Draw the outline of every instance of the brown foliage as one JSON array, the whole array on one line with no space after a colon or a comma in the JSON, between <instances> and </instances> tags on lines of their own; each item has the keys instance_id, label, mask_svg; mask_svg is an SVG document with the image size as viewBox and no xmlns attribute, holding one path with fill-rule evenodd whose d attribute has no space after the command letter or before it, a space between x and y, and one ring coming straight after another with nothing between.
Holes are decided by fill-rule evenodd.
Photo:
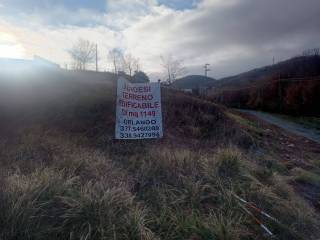
<instances>
[{"instance_id":1,"label":"brown foliage","mask_svg":"<svg viewBox=\"0 0 320 240\"><path fill-rule=\"evenodd\" d=\"M243 89L231 91L224 91L212 98L215 101L220 102L230 107L249 108L295 115L316 116L316 117L320 116L320 108L318 104L320 101L320 79L307 78L303 80L296 81L288 79L280 79L277 77L274 77L267 79L259 86L254 86Z\"/></svg>"}]
</instances>

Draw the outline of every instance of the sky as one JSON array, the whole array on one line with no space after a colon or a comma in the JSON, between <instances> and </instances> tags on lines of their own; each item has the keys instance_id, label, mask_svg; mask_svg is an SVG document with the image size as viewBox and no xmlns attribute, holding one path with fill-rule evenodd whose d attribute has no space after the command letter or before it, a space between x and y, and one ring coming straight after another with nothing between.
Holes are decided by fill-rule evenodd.
<instances>
[{"instance_id":1,"label":"sky","mask_svg":"<svg viewBox=\"0 0 320 240\"><path fill-rule=\"evenodd\" d=\"M209 76L219 78L232 75L258 67L272 64L273 58L278 62L301 54L304 49L320 47L320 0L170 0L0 0L0 57L19 58L29 59L37 55L58 63L63 67L72 65L68 51L79 38L86 39L98 44L99 54L99 70L112 71L112 66L108 58L108 52L115 48L119 49L126 54L130 54L139 59L143 70L153 79L164 78L165 73L161 65L161 56L170 56L183 62L188 74L204 74L203 64L210 64Z\"/></svg>"}]
</instances>

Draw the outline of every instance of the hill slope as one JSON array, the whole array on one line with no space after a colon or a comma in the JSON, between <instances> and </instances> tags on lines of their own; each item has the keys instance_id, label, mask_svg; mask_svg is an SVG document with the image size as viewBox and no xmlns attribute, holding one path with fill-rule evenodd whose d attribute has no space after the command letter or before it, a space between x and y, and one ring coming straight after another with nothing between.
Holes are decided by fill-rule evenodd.
<instances>
[{"instance_id":1,"label":"hill slope","mask_svg":"<svg viewBox=\"0 0 320 240\"><path fill-rule=\"evenodd\" d=\"M0 75L1 102L0 137L0 201L0 239L126 239L266 239L265 234L250 218L231 194L233 192L256 204L281 221L284 226L270 222L266 223L279 239L317 239L319 235L319 220L316 210L316 201L300 196L303 189L317 188L319 174L315 162L317 156L311 148L320 149L311 144L302 145L305 155L298 159L295 154L289 159L283 157L288 144L276 142L290 137L277 136L277 130L266 126L261 127L255 121L233 113L215 104L167 89L162 89L164 138L157 140L124 141L114 140L115 106L115 76L104 79L92 73L48 72L35 72L8 78ZM297 144L296 151L302 151Z\"/></svg>"},{"instance_id":2,"label":"hill slope","mask_svg":"<svg viewBox=\"0 0 320 240\"><path fill-rule=\"evenodd\" d=\"M216 82L213 90L210 95L212 99L231 107L249 108L281 113L319 117L320 115L320 109L317 104L320 100L319 96L320 86L320 56L311 56L307 57L298 57L279 63L275 65L257 69L231 77L222 79Z\"/></svg>"},{"instance_id":3,"label":"hill slope","mask_svg":"<svg viewBox=\"0 0 320 240\"><path fill-rule=\"evenodd\" d=\"M224 88L229 88L246 87L252 84L258 84L263 81L267 78L275 77L279 77L280 74L282 78L296 78L318 76L320 75L320 56L308 56L304 57L297 57L272 65L259 68L246 72L233 76L220 79L215 85L215 87Z\"/></svg>"},{"instance_id":4,"label":"hill slope","mask_svg":"<svg viewBox=\"0 0 320 240\"><path fill-rule=\"evenodd\" d=\"M171 86L176 89L195 89L201 87L207 87L213 85L215 81L215 79L208 77L197 75L191 75L178 79L174 82L173 82Z\"/></svg>"}]
</instances>

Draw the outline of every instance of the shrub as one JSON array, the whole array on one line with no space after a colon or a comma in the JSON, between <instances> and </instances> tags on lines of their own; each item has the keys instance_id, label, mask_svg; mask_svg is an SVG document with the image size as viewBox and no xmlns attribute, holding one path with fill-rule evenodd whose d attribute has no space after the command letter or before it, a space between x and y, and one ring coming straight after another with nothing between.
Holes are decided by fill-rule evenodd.
<instances>
[{"instance_id":1,"label":"shrub","mask_svg":"<svg viewBox=\"0 0 320 240\"><path fill-rule=\"evenodd\" d=\"M241 153L237 150L232 148L228 148L226 149L220 150L215 157L217 162L216 164L218 176L222 178L232 178L236 177L240 175L242 170L242 163L241 163L243 158Z\"/></svg>"},{"instance_id":2,"label":"shrub","mask_svg":"<svg viewBox=\"0 0 320 240\"><path fill-rule=\"evenodd\" d=\"M214 239L221 240L233 240L240 239L241 235L243 235L243 231L241 231L241 226L243 221L243 217L240 215L234 212L229 212L225 213L219 212L212 212L209 217L208 222L208 227L213 230L212 231L214 236Z\"/></svg>"}]
</instances>

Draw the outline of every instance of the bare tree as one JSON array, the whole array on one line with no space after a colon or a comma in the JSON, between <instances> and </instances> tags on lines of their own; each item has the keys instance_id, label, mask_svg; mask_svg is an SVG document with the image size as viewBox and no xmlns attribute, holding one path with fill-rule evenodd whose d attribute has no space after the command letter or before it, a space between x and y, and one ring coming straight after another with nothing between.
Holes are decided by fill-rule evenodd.
<instances>
[{"instance_id":1,"label":"bare tree","mask_svg":"<svg viewBox=\"0 0 320 240\"><path fill-rule=\"evenodd\" d=\"M123 66L124 58L122 53L120 49L116 48L115 48L110 51L109 50L108 57L109 59L112 63L114 69L114 73L117 74L118 74L118 72L123 70Z\"/></svg>"},{"instance_id":2,"label":"bare tree","mask_svg":"<svg viewBox=\"0 0 320 240\"><path fill-rule=\"evenodd\" d=\"M186 70L183 64L183 62L182 60L174 59L172 55L169 55L166 57L161 56L162 66L165 70L168 78L167 79L168 83L170 84L176 80L177 78L178 77L186 73Z\"/></svg>"},{"instance_id":3,"label":"bare tree","mask_svg":"<svg viewBox=\"0 0 320 240\"><path fill-rule=\"evenodd\" d=\"M123 66L124 70L128 75L132 76L134 72L136 72L140 71L140 68L139 59L135 58L130 54L126 54L128 55L123 56Z\"/></svg>"},{"instance_id":4,"label":"bare tree","mask_svg":"<svg viewBox=\"0 0 320 240\"><path fill-rule=\"evenodd\" d=\"M134 57L130 54L125 54L125 56L121 50L122 49L114 48L108 52L108 58L112 65L113 65L114 73L117 74L121 72L125 73L132 77L136 71L140 71L140 64L139 59Z\"/></svg>"},{"instance_id":5,"label":"bare tree","mask_svg":"<svg viewBox=\"0 0 320 240\"><path fill-rule=\"evenodd\" d=\"M81 39L79 39L76 44L74 44L72 48L68 51L72 58L74 62L74 69L81 70L85 70L87 66L87 64L92 62L95 60L96 52L96 45L93 43L87 40Z\"/></svg>"},{"instance_id":6,"label":"bare tree","mask_svg":"<svg viewBox=\"0 0 320 240\"><path fill-rule=\"evenodd\" d=\"M140 60L139 58L136 58L134 62L134 71L137 72L141 71L141 67L142 69L141 65Z\"/></svg>"}]
</instances>

